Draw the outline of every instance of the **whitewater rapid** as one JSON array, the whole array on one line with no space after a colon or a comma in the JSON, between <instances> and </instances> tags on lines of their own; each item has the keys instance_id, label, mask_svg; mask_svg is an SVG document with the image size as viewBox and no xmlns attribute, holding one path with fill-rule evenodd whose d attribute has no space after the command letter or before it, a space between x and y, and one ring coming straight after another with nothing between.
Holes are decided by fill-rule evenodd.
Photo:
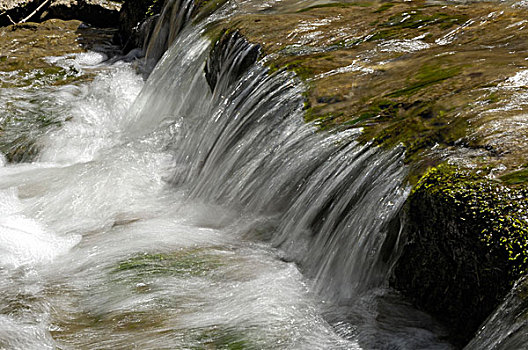
<instances>
[{"instance_id":1,"label":"whitewater rapid","mask_svg":"<svg viewBox=\"0 0 528 350\"><path fill-rule=\"evenodd\" d=\"M302 121L301 85L286 71L271 78L261 65L253 67L234 87L219 83L226 90L210 92L202 72L210 44L195 30L180 38L146 83L128 63L105 64L103 58L79 56L79 65L98 73L93 82L54 88L31 94L33 103L44 103L63 122L38 137L39 156L32 163L8 164L2 160L0 176L0 347L8 349L235 349L369 349L392 346L408 349L447 349L451 347L436 338L442 331L429 317L412 309L379 281L387 271L377 265L384 224L405 198L405 189L401 187L401 151L385 152L356 143L354 131L328 136ZM9 96L24 98L25 91L12 90Z\"/></svg>"}]
</instances>

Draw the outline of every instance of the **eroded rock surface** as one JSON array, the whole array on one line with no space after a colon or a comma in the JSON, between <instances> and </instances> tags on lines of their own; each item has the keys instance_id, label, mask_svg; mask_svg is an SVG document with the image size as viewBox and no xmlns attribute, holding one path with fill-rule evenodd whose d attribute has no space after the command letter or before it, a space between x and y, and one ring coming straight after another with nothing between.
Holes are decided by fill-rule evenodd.
<instances>
[{"instance_id":1,"label":"eroded rock surface","mask_svg":"<svg viewBox=\"0 0 528 350\"><path fill-rule=\"evenodd\" d=\"M395 267L392 284L411 298L417 306L435 315L450 327L453 339L460 345L467 343L483 321L501 302L516 280L523 276L528 267L528 228L525 223L528 210L528 190L524 188L511 188L482 178L468 171L463 172L452 166L444 165L432 169L422 178L409 197L405 211L406 218L403 232L404 244L402 253Z\"/></svg>"},{"instance_id":2,"label":"eroded rock surface","mask_svg":"<svg viewBox=\"0 0 528 350\"><path fill-rule=\"evenodd\" d=\"M528 29L525 25L526 10L487 3L460 5L431 4L426 2L342 2L304 8L295 12L244 16L233 19L227 26L238 29L252 41L262 44L265 52L275 56L270 64L272 68L286 67L295 71L308 82L306 120L316 122L323 128L339 126L365 128L365 140L373 139L379 145L393 146L401 142L406 145L409 162L415 164L413 157L427 154L427 159L445 157L438 148L453 155L453 159L462 152L465 163L478 164L503 164L512 171L525 164L523 151L528 145L528 136L525 123L518 117L526 112L522 90L525 85L521 71L526 66L525 53L528 48Z\"/></svg>"}]
</instances>

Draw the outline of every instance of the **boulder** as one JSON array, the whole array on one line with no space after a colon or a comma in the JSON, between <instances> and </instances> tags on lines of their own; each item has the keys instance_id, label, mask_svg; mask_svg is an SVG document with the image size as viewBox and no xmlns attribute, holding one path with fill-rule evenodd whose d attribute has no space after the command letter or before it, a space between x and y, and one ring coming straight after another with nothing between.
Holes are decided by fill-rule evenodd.
<instances>
[{"instance_id":1,"label":"boulder","mask_svg":"<svg viewBox=\"0 0 528 350\"><path fill-rule=\"evenodd\" d=\"M0 26L29 21L35 22L39 22L54 18L57 19L69 20L73 19L80 20L98 27L113 27L117 26L118 20L118 16L121 5L121 1L103 0L8 0L0 4Z\"/></svg>"},{"instance_id":2,"label":"boulder","mask_svg":"<svg viewBox=\"0 0 528 350\"><path fill-rule=\"evenodd\" d=\"M515 282L528 269L528 227L523 217L528 207L528 191L524 188L513 188L446 164L442 164L426 173L416 186L408 199L404 215L404 225L402 239L405 243L395 267L391 283L406 296L419 308L435 316L451 329L451 337L456 345L465 345L473 336L483 321L500 304Z\"/></svg>"},{"instance_id":3,"label":"boulder","mask_svg":"<svg viewBox=\"0 0 528 350\"><path fill-rule=\"evenodd\" d=\"M119 14L119 30L114 40L122 45L124 52L128 52L135 48L142 48L145 40L154 27L156 20L160 13L163 6L164 0L127 0L123 5Z\"/></svg>"},{"instance_id":4,"label":"boulder","mask_svg":"<svg viewBox=\"0 0 528 350\"><path fill-rule=\"evenodd\" d=\"M119 12L121 8L121 3L116 1L90 0L53 0L42 14L39 19L44 20L52 18L57 18L65 20L70 20L74 19L83 21L97 27L116 27L118 24L119 16Z\"/></svg>"}]
</instances>

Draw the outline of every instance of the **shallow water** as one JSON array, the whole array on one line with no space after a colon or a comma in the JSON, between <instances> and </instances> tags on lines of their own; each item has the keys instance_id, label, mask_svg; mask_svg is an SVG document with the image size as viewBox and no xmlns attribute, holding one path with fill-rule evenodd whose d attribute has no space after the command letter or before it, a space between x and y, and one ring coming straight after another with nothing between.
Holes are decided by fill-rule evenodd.
<instances>
[{"instance_id":1,"label":"shallow water","mask_svg":"<svg viewBox=\"0 0 528 350\"><path fill-rule=\"evenodd\" d=\"M47 134L40 141L42 148L39 162L4 166L1 170L1 265L3 273L1 339L3 347L24 349L61 348L109 348L134 346L138 348L186 348L208 343L221 348L229 343L258 349L273 344L317 343L338 345L348 343L334 334L319 314L302 276L294 264L280 261L269 245L240 240L235 234L237 225L251 219L216 206L183 201L180 193L163 180L171 174L171 157L155 137L124 143L120 128L127 115L126 109L142 87L142 82L129 67L123 66L104 71L91 85L61 89L52 95L59 107L66 103L71 120L64 127Z\"/></svg>"},{"instance_id":2,"label":"shallow water","mask_svg":"<svg viewBox=\"0 0 528 350\"><path fill-rule=\"evenodd\" d=\"M407 305L395 293L383 287L388 267L382 264L381 248L386 236L386 225L404 201L402 151L385 152L355 143L356 132L322 134L302 121L302 85L286 71L271 76L257 64L231 86L228 71L220 79L217 88L211 93L203 75L203 65L210 43L200 38L200 27L182 34L146 84L128 64L105 65L96 54L51 59L98 73L93 82L38 90L12 88L2 90L2 103L28 103L28 120L37 113L44 113L55 122L30 135L38 152L32 162L2 164L0 171L0 311L0 348L13 349L383 349L447 349L451 346L437 339L444 333L430 318ZM14 125L34 130L33 124Z\"/></svg>"}]
</instances>

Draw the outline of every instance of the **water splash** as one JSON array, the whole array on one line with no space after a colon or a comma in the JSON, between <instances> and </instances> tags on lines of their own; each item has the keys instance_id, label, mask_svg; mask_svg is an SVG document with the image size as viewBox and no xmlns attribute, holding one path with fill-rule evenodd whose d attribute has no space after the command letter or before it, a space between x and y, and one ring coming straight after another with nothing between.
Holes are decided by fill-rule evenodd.
<instances>
[{"instance_id":1,"label":"water splash","mask_svg":"<svg viewBox=\"0 0 528 350\"><path fill-rule=\"evenodd\" d=\"M415 324L403 329L375 317L393 304L380 292L373 299L370 287L382 285L390 263L392 244L386 244L390 224L406 196L402 150L385 151L356 142L359 131L323 132L303 121L303 84L289 71L270 72L258 63L239 70L236 65L255 51L238 37L220 68L214 85L207 81L204 70L212 45L202 37L204 25L184 27L145 84L125 65L111 67L89 84L63 87L52 95L52 109L69 115L63 127L48 131L39 140L42 149L38 162L8 166L1 171L0 189L9 199L5 215L24 218L36 226L26 237L47 242L51 255L17 261L18 266L1 271L7 284L0 286L0 304L5 317L0 320L1 345L13 348L124 348L131 344L146 349L238 346L242 348L335 349L376 348L380 343L413 349L450 347L435 338L435 329L420 330ZM22 329L21 335L13 335L14 326Z\"/></svg>"}]
</instances>

